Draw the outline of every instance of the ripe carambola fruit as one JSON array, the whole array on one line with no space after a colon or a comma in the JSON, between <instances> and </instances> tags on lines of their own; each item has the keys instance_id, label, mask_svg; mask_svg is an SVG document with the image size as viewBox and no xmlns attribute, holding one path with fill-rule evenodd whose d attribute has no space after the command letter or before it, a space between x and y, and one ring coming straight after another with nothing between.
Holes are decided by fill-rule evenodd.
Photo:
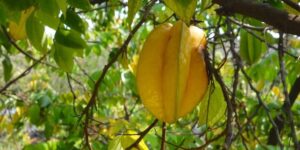
<instances>
[{"instance_id":1,"label":"ripe carambola fruit","mask_svg":"<svg viewBox=\"0 0 300 150\"><path fill-rule=\"evenodd\" d=\"M140 96L145 107L158 119L171 124L181 117L185 116L195 108L199 101L201 101L205 94L208 86L208 81L203 52L206 45L206 40L204 31L197 27L193 26L188 27L184 22L178 20L174 25L167 23L160 25L153 30L147 38L142 50L140 56L137 68L137 85Z\"/></svg>"},{"instance_id":2,"label":"ripe carambola fruit","mask_svg":"<svg viewBox=\"0 0 300 150\"><path fill-rule=\"evenodd\" d=\"M26 38L27 34L26 36L26 31L25 26L26 28L26 22L29 16L30 16L34 9L34 7L31 7L21 12L21 15L19 21L17 23L13 21L10 21L9 24L9 34L11 37L12 38L17 41L17 40L21 40Z\"/></svg>"}]
</instances>

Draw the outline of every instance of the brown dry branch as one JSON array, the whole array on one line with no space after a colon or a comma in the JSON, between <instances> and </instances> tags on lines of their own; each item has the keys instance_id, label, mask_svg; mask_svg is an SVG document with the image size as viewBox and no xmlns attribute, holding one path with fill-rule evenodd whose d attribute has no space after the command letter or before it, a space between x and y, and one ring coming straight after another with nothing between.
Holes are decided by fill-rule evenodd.
<instances>
[{"instance_id":1,"label":"brown dry branch","mask_svg":"<svg viewBox=\"0 0 300 150\"><path fill-rule=\"evenodd\" d=\"M221 15L231 15L235 13L237 13L246 16L251 17L264 22L274 27L283 32L292 34L296 35L300 35L300 16L292 14L290 14L284 11L275 8L267 4L254 1L250 0L213 0L213 3L220 4L218 5L223 6L217 12Z\"/></svg>"}]
</instances>

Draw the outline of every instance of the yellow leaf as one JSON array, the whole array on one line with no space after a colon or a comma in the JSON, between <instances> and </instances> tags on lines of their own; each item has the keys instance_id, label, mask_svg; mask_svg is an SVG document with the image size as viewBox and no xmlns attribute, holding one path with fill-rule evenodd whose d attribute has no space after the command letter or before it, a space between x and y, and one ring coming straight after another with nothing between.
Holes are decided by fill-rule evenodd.
<instances>
[{"instance_id":1,"label":"yellow leaf","mask_svg":"<svg viewBox=\"0 0 300 150\"><path fill-rule=\"evenodd\" d=\"M22 10L21 16L19 22L10 21L9 24L9 33L11 37L15 40L20 40L25 39L27 35L26 36L26 31L25 26L26 28L26 22L29 16L30 16L34 9L34 7L31 7L27 9L23 11Z\"/></svg>"}]
</instances>

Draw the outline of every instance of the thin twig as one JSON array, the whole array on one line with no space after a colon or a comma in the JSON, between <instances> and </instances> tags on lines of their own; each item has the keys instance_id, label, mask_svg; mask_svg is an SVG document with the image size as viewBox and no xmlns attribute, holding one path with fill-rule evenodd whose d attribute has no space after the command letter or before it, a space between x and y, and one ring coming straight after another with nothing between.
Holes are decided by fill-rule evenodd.
<instances>
[{"instance_id":1,"label":"thin twig","mask_svg":"<svg viewBox=\"0 0 300 150\"><path fill-rule=\"evenodd\" d=\"M251 79L247 74L246 72L242 67L241 70L247 81L249 86L250 86L251 90L255 93L258 100L260 104L262 104L263 107L271 123L276 130L275 129L276 133L276 136L279 142L279 144L282 150L283 147L283 144L281 143L280 136L278 128L271 115L269 112L269 109L268 108L261 98L259 91L256 89L252 83Z\"/></svg>"},{"instance_id":2,"label":"thin twig","mask_svg":"<svg viewBox=\"0 0 300 150\"><path fill-rule=\"evenodd\" d=\"M278 43L278 53L280 70L281 80L283 87L283 92L285 97L285 101L284 102L286 105L287 106L285 110L284 110L287 116L289 124L290 124L292 138L294 143L294 147L296 150L300 148L299 147L296 132L293 118L293 114L291 110L291 103L289 97L289 95L287 89L286 76L285 67L284 58L283 60L284 54L284 47L283 34L281 31Z\"/></svg>"},{"instance_id":3,"label":"thin twig","mask_svg":"<svg viewBox=\"0 0 300 150\"><path fill-rule=\"evenodd\" d=\"M7 38L12 45L21 53L29 58L34 61L39 61L39 60L35 58L24 50L11 38L6 29L4 26L1 26L4 33ZM55 68L57 69L57 67L52 65L53 64L51 64L44 62L41 61L39 62L48 66L52 66L50 67Z\"/></svg>"},{"instance_id":4,"label":"thin twig","mask_svg":"<svg viewBox=\"0 0 300 150\"><path fill-rule=\"evenodd\" d=\"M277 47L274 46L269 43L264 39L258 35L251 31L247 29L245 29L245 30L256 38L262 42L266 43L268 47L269 47L276 51L278 50ZM294 55L287 51L285 51L283 52L295 59L298 59L299 57Z\"/></svg>"},{"instance_id":5,"label":"thin twig","mask_svg":"<svg viewBox=\"0 0 300 150\"><path fill-rule=\"evenodd\" d=\"M157 124L158 120L159 119L155 119L153 123L150 125L143 131L139 134L140 136L138 139L127 148L126 149L126 150L130 150L138 145L139 143L150 130Z\"/></svg>"},{"instance_id":6,"label":"thin twig","mask_svg":"<svg viewBox=\"0 0 300 150\"><path fill-rule=\"evenodd\" d=\"M39 59L30 66L15 78L10 81L5 84L7 85L5 85L0 89L0 93L1 93L3 92L13 84L15 83L20 79L24 77L30 72L32 68L39 64L45 57L46 59L46 57L48 53L47 53Z\"/></svg>"},{"instance_id":7,"label":"thin twig","mask_svg":"<svg viewBox=\"0 0 300 150\"><path fill-rule=\"evenodd\" d=\"M91 98L90 99L87 105L82 112L81 117L80 115L79 121L84 116L86 117L85 122L85 127L84 127L87 131L88 121L88 116L90 113L90 108L95 105L97 95L98 95L99 88L106 74L110 68L118 59L119 55L120 55L125 52L129 43L137 31L142 25L145 21L147 17L151 7L155 4L156 0L152 0L149 4L145 6L145 10L146 10L144 15L140 21L138 23L131 31L127 38L121 47L117 52L113 58L105 65L100 76L97 80L94 87ZM85 141L88 146L89 144L88 137L89 136L85 134ZM85 133L87 133L86 131ZM89 149L89 146L88 147Z\"/></svg>"},{"instance_id":8,"label":"thin twig","mask_svg":"<svg viewBox=\"0 0 300 150\"><path fill-rule=\"evenodd\" d=\"M93 78L88 74L86 70L82 67L81 66L77 59L74 59L79 69L84 75L88 77L88 79L90 79L95 85L95 82Z\"/></svg>"},{"instance_id":9,"label":"thin twig","mask_svg":"<svg viewBox=\"0 0 300 150\"><path fill-rule=\"evenodd\" d=\"M189 149L182 147L182 145L184 141L184 140L179 144L181 145L177 145L166 140L165 139L165 143L174 147L181 150L189 150ZM158 138L162 140L162 137L160 136L156 133L156 135Z\"/></svg>"},{"instance_id":10,"label":"thin twig","mask_svg":"<svg viewBox=\"0 0 300 150\"><path fill-rule=\"evenodd\" d=\"M269 110L265 103L263 101L260 95L260 92L256 89L252 83L252 80L251 79L246 72L243 67L242 62L243 61L238 61L238 64L241 69L241 71L245 77L251 90L255 93L259 103L261 104L265 111L271 123L275 129L276 133L276 138L278 139L281 150L283 148L283 144L281 143L280 136L278 128L271 115L269 112ZM239 55L234 51L232 51L233 57L239 58L241 60Z\"/></svg>"},{"instance_id":11,"label":"thin twig","mask_svg":"<svg viewBox=\"0 0 300 150\"><path fill-rule=\"evenodd\" d=\"M67 74L66 72L68 85L71 91L73 98L73 110L76 116L78 116L76 109L75 100L76 102L77 97L75 93L72 85L70 80L70 76L68 72Z\"/></svg>"},{"instance_id":12,"label":"thin twig","mask_svg":"<svg viewBox=\"0 0 300 150\"><path fill-rule=\"evenodd\" d=\"M165 146L166 136L166 124L164 121L162 124L162 133L161 146L161 150L165 150Z\"/></svg>"},{"instance_id":13,"label":"thin twig","mask_svg":"<svg viewBox=\"0 0 300 150\"><path fill-rule=\"evenodd\" d=\"M207 142L206 140L206 143L202 145L201 146L196 148L192 148L191 150L201 150L207 147L208 145L217 140L227 134L225 133L227 132L226 129L224 130L218 135L213 138L208 140Z\"/></svg>"},{"instance_id":14,"label":"thin twig","mask_svg":"<svg viewBox=\"0 0 300 150\"><path fill-rule=\"evenodd\" d=\"M247 24L246 24L243 22L239 22L239 21L234 19L230 17L228 17L228 20L237 25L241 26L242 28L246 28L252 30L261 31L262 32L269 28L271 27L258 27Z\"/></svg>"},{"instance_id":15,"label":"thin twig","mask_svg":"<svg viewBox=\"0 0 300 150\"><path fill-rule=\"evenodd\" d=\"M119 4L110 4L112 5L105 4L107 5L97 7L92 9L87 10L83 10L76 12L79 14L90 12L99 10L103 9L107 9L109 7L119 7L120 6L125 7L128 5L120 1Z\"/></svg>"},{"instance_id":16,"label":"thin twig","mask_svg":"<svg viewBox=\"0 0 300 150\"><path fill-rule=\"evenodd\" d=\"M239 82L239 77L240 67L238 63L241 61L238 57L233 57L234 69L234 74L233 79L234 79L232 87L232 93L231 100L234 106L236 106L236 95L237 89ZM228 31L230 36L233 37L235 36L230 22L228 21L231 21L229 16L226 19L228 27ZM230 49L231 53L236 53L235 48L235 42L233 38L230 38ZM239 130L242 130L242 128L238 120L238 114L236 109L234 109L234 113L236 117L236 119L235 120ZM243 136L241 133L242 142L246 150L247 149L248 149ZM234 139L235 138L232 138L232 142Z\"/></svg>"}]
</instances>

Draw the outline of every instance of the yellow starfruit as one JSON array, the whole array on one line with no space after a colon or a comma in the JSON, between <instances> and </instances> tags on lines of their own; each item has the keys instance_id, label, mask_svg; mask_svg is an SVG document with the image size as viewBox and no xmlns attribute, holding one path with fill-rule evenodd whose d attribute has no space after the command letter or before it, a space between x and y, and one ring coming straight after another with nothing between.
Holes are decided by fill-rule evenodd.
<instances>
[{"instance_id":1,"label":"yellow starfruit","mask_svg":"<svg viewBox=\"0 0 300 150\"><path fill-rule=\"evenodd\" d=\"M204 31L198 27L192 26L188 27L183 21L177 21L174 25L167 23L160 25L153 30L147 38L140 53L137 69L137 85L139 94L144 105L154 116L160 120L168 123L172 123L191 112L204 96L208 86L208 78L205 64L203 51L206 45L206 39Z\"/></svg>"}]
</instances>

